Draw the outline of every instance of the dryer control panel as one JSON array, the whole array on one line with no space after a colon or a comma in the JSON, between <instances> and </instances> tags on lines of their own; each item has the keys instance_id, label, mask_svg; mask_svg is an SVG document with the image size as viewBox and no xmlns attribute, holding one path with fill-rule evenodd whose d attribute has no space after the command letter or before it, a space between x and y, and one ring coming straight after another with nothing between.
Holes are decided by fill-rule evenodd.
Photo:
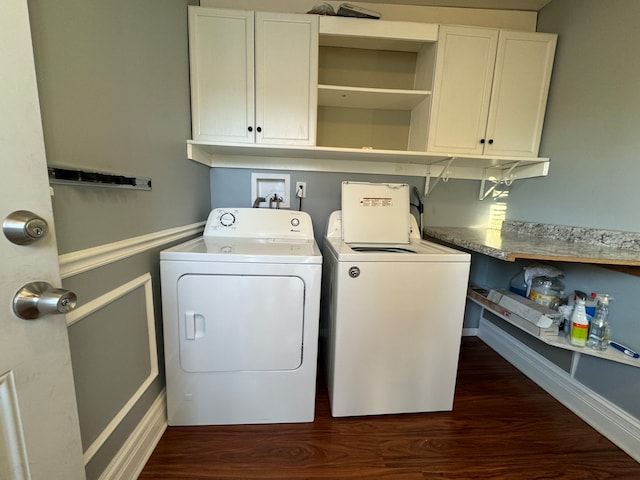
<instances>
[{"instance_id":1,"label":"dryer control panel","mask_svg":"<svg viewBox=\"0 0 640 480\"><path fill-rule=\"evenodd\" d=\"M303 239L314 239L311 217L305 212L289 210L271 209L237 208L218 208L210 212L204 231L204 237L225 237Z\"/></svg>"}]
</instances>

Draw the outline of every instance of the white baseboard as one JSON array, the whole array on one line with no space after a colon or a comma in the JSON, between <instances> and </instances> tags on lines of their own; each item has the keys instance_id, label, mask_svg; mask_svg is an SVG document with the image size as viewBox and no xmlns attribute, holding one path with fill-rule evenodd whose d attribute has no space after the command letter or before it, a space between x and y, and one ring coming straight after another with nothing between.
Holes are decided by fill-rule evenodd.
<instances>
[{"instance_id":1,"label":"white baseboard","mask_svg":"<svg viewBox=\"0 0 640 480\"><path fill-rule=\"evenodd\" d=\"M166 392L164 389L158 396L148 411L98 480L129 480L136 479L141 472L167 427L166 402Z\"/></svg>"},{"instance_id":2,"label":"white baseboard","mask_svg":"<svg viewBox=\"0 0 640 480\"><path fill-rule=\"evenodd\" d=\"M584 386L568 373L487 320L481 318L477 336L542 388L634 459L640 463L640 421L601 396Z\"/></svg>"},{"instance_id":3,"label":"white baseboard","mask_svg":"<svg viewBox=\"0 0 640 480\"><path fill-rule=\"evenodd\" d=\"M462 331L462 336L477 336L478 334L478 328L463 328Z\"/></svg>"}]
</instances>

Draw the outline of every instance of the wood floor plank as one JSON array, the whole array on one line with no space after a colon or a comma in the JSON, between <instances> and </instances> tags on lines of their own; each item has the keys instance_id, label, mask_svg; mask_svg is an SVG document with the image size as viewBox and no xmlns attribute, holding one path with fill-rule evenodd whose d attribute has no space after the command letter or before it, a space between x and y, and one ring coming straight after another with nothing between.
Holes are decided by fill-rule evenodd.
<instances>
[{"instance_id":1,"label":"wood floor plank","mask_svg":"<svg viewBox=\"0 0 640 480\"><path fill-rule=\"evenodd\" d=\"M316 416L314 423L293 424L180 427L168 428L140 476L140 480L281 479L319 480L330 479L375 479L414 480L437 479L640 479L640 465L536 385L477 338L465 337L462 346L453 412L338 418L331 417L323 376L319 374Z\"/></svg>"}]
</instances>

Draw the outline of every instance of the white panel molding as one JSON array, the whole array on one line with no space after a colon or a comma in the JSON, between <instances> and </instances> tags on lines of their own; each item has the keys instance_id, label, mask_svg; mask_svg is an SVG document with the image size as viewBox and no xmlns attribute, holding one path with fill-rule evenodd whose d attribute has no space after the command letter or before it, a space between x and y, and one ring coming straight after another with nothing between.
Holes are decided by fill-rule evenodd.
<instances>
[{"instance_id":1,"label":"white panel molding","mask_svg":"<svg viewBox=\"0 0 640 480\"><path fill-rule=\"evenodd\" d=\"M27 452L23 432L13 371L10 371L0 375L0 477L16 480L27 480L31 479L27 457Z\"/></svg>"},{"instance_id":2,"label":"white panel molding","mask_svg":"<svg viewBox=\"0 0 640 480\"><path fill-rule=\"evenodd\" d=\"M67 278L117 261L163 245L202 233L205 221L160 231L115 242L60 255L59 259L61 279Z\"/></svg>"},{"instance_id":3,"label":"white panel molding","mask_svg":"<svg viewBox=\"0 0 640 480\"><path fill-rule=\"evenodd\" d=\"M79 306L70 312L66 314L66 322L68 327L110 304L116 301L120 298L137 289L148 284L149 292L145 292L145 297L152 297L151 286L151 277L149 273L146 273L88 302ZM151 314L153 314L153 305L149 306L150 298L145 298L147 302L147 317L149 317L149 307L151 310Z\"/></svg>"},{"instance_id":4,"label":"white panel molding","mask_svg":"<svg viewBox=\"0 0 640 480\"><path fill-rule=\"evenodd\" d=\"M611 402L586 387L567 372L548 360L484 318L481 318L477 336L565 406L640 463L640 452L637 447L640 443L640 422L635 418Z\"/></svg>"},{"instance_id":5,"label":"white panel molding","mask_svg":"<svg viewBox=\"0 0 640 480\"><path fill-rule=\"evenodd\" d=\"M152 282L150 274L146 273L95 299L81 306L67 314L67 325L69 326L87 317L98 310L116 301L125 295L139 288L144 288L147 326L149 353L150 373L123 407L113 418L84 453L84 461L86 465L118 426L151 384L158 376L158 365L153 301Z\"/></svg>"},{"instance_id":6,"label":"white panel molding","mask_svg":"<svg viewBox=\"0 0 640 480\"><path fill-rule=\"evenodd\" d=\"M166 402L166 393L164 389L159 395L135 429L99 478L99 480L130 480L138 477L167 427Z\"/></svg>"}]
</instances>

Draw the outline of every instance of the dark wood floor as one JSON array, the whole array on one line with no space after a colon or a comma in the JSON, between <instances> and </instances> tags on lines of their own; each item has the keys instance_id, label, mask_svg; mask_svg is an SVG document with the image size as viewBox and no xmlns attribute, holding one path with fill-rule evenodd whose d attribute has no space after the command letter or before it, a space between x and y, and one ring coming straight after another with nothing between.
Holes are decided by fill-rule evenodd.
<instances>
[{"instance_id":1,"label":"dark wood floor","mask_svg":"<svg viewBox=\"0 0 640 480\"><path fill-rule=\"evenodd\" d=\"M453 412L360 417L335 419L331 417L324 381L319 380L315 422L306 424L182 427L169 427L139 478L145 479L374 479L414 480L437 479L640 479L640 465L559 403L476 338L464 337Z\"/></svg>"}]
</instances>

